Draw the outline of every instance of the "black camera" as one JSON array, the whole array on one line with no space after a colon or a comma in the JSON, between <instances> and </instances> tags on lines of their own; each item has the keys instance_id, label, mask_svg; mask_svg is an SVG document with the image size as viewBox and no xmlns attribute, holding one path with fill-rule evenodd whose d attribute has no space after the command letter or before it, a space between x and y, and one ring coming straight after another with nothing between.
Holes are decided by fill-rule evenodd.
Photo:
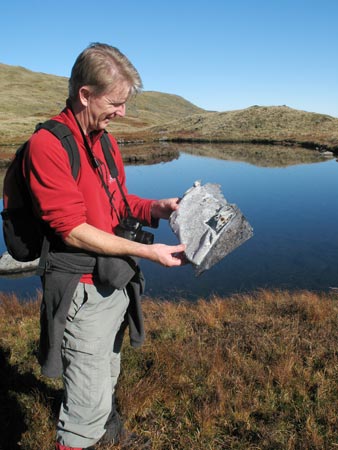
<instances>
[{"instance_id":1,"label":"black camera","mask_svg":"<svg viewBox=\"0 0 338 450\"><path fill-rule=\"evenodd\" d=\"M142 226L140 222L136 218L132 217L126 217L121 220L118 226L114 230L116 235L123 238L145 244L153 244L154 240L154 236L152 233L142 230Z\"/></svg>"}]
</instances>

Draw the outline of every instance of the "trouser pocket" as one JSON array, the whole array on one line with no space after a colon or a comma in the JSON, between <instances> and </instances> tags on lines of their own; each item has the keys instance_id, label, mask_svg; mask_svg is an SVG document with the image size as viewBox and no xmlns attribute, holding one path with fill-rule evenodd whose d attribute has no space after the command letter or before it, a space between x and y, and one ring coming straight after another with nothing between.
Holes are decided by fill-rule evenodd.
<instances>
[{"instance_id":1,"label":"trouser pocket","mask_svg":"<svg viewBox=\"0 0 338 450\"><path fill-rule=\"evenodd\" d=\"M72 322L75 318L78 313L81 309L86 303L88 299L88 295L86 291L85 286L83 283L79 283L75 290L70 307L68 313L67 317L67 321Z\"/></svg>"},{"instance_id":2,"label":"trouser pocket","mask_svg":"<svg viewBox=\"0 0 338 450\"><path fill-rule=\"evenodd\" d=\"M65 335L63 340L62 351L63 366L64 370L63 377L67 403L70 403L83 406L91 406L96 403L97 399L101 398L103 390L108 388L110 376L110 359L107 352L103 352L101 339L96 339L91 342L86 341L78 337L75 339L74 337Z\"/></svg>"}]
</instances>

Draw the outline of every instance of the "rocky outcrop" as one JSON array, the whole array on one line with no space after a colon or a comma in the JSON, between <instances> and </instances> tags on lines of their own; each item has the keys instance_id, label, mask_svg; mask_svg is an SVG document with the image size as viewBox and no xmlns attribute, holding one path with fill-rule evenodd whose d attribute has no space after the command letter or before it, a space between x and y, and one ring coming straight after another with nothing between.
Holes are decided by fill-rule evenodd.
<instances>
[{"instance_id":1,"label":"rocky outcrop","mask_svg":"<svg viewBox=\"0 0 338 450\"><path fill-rule=\"evenodd\" d=\"M8 252L4 252L0 258L0 276L7 275L11 275L29 272L34 272L37 267L39 259L29 262L20 262L11 257Z\"/></svg>"}]
</instances>

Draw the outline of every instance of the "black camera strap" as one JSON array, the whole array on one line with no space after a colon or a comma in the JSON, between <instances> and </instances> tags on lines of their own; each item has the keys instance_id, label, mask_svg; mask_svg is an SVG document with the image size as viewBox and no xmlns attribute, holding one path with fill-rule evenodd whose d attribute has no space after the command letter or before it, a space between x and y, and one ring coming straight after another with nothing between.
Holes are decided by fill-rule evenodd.
<instances>
[{"instance_id":1,"label":"black camera strap","mask_svg":"<svg viewBox=\"0 0 338 450\"><path fill-rule=\"evenodd\" d=\"M112 178L115 178L126 207L127 212L130 217L132 217L131 209L121 185L121 184L118 178L118 172L115 163L114 159L111 152L112 148L111 142L108 136L108 133L105 131L102 137L102 138L101 142L103 151L107 164L111 174ZM112 173L116 173L115 177Z\"/></svg>"},{"instance_id":2,"label":"black camera strap","mask_svg":"<svg viewBox=\"0 0 338 450\"><path fill-rule=\"evenodd\" d=\"M116 180L117 184L126 207L127 212L130 217L132 217L131 209L121 185L121 184L118 178L118 171L111 151L112 147L110 140L106 131L104 131L100 141L105 158L111 177ZM87 153L94 170L96 170L99 175L102 185L106 193L109 200L110 205L112 209L115 213L120 223L121 222L121 218L119 213L116 208L113 201L113 194L110 192L106 182L105 182L101 166L102 163L96 158L92 150L81 126L78 121L74 114L74 117L80 130Z\"/></svg>"}]
</instances>

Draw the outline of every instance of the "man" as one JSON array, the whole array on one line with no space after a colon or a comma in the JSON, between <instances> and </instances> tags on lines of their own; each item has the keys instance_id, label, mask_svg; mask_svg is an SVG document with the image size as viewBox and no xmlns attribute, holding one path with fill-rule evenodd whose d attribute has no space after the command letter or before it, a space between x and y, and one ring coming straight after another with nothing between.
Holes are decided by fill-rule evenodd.
<instances>
[{"instance_id":1,"label":"man","mask_svg":"<svg viewBox=\"0 0 338 450\"><path fill-rule=\"evenodd\" d=\"M114 405L114 392L120 368L120 351L127 313L132 317L129 323L141 336L135 338L142 342L142 320L137 300L141 290L141 276L135 261L129 257L144 258L167 267L182 265L184 245L147 244L115 234L122 219L131 215L143 224L157 226L158 219L167 219L178 206L178 198L159 200L142 199L128 193L125 184L125 174L121 156L115 139L109 135L112 153L118 176L112 176L101 143L102 134L111 120L125 115L127 99L143 87L139 75L128 59L115 48L108 45L96 43L86 48L78 57L73 67L69 83L69 96L65 109L53 119L66 125L71 131L79 149L80 169L76 180L72 177L69 159L59 140L47 130L41 129L31 137L24 165L26 176L38 214L54 233L43 277L43 298L41 310L41 361L43 373L49 376L59 376L61 366L65 391L57 427L56 450L89 448L99 441L115 444L124 437Z\"/></svg>"}]
</instances>

